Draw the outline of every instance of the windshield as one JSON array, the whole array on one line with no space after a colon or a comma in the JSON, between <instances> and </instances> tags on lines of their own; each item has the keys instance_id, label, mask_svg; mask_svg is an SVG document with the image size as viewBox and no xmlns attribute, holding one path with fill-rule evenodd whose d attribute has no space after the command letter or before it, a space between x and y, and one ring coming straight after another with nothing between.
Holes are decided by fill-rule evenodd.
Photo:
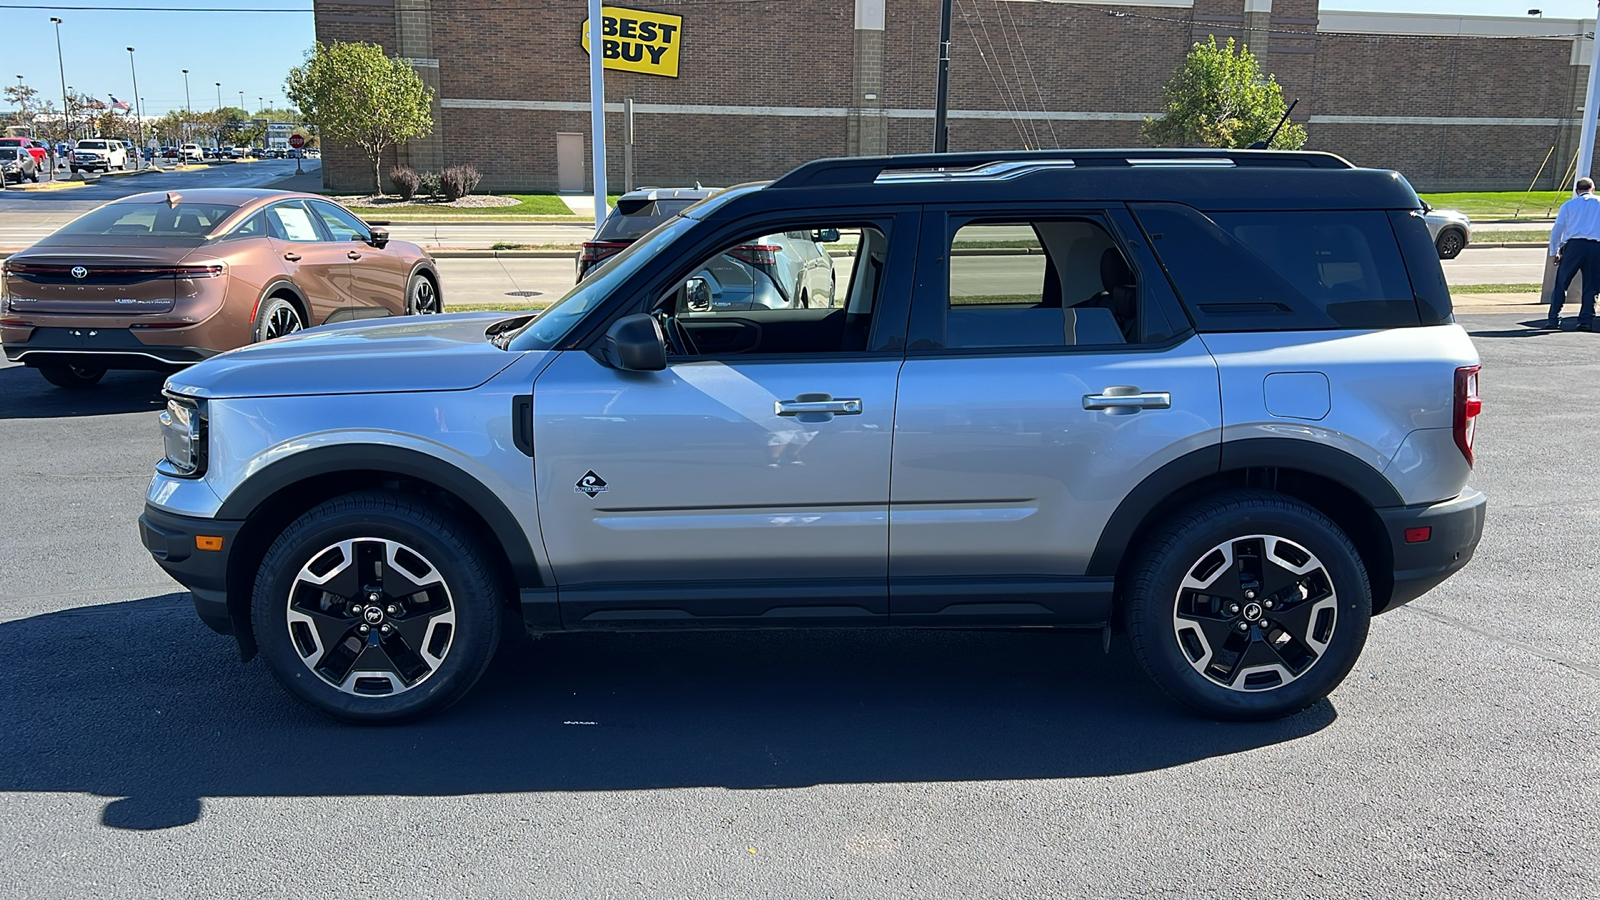
<instances>
[{"instance_id":1,"label":"windshield","mask_svg":"<svg viewBox=\"0 0 1600 900\"><path fill-rule=\"evenodd\" d=\"M14 148L6 147L0 147L0 160L14 160L22 158L25 152Z\"/></svg>"},{"instance_id":2,"label":"windshield","mask_svg":"<svg viewBox=\"0 0 1600 900\"><path fill-rule=\"evenodd\" d=\"M548 350L558 346L584 317L608 298L612 292L635 273L661 249L695 226L696 221L674 216L602 264L587 277L526 325L509 334L503 346L515 351Z\"/></svg>"},{"instance_id":3,"label":"windshield","mask_svg":"<svg viewBox=\"0 0 1600 900\"><path fill-rule=\"evenodd\" d=\"M106 149L106 142L95 140L84 140L77 144L77 149L84 149L97 150Z\"/></svg>"}]
</instances>

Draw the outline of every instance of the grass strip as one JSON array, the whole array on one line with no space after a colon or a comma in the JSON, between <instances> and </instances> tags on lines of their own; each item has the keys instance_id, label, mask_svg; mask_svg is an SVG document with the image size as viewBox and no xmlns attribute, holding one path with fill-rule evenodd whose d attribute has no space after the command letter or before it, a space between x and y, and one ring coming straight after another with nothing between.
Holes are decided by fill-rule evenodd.
<instances>
[{"instance_id":1,"label":"grass strip","mask_svg":"<svg viewBox=\"0 0 1600 900\"><path fill-rule=\"evenodd\" d=\"M1523 242L1548 242L1550 235L1549 230L1531 231L1507 230L1474 230L1471 240L1473 244Z\"/></svg>"},{"instance_id":2,"label":"grass strip","mask_svg":"<svg viewBox=\"0 0 1600 900\"><path fill-rule=\"evenodd\" d=\"M1573 195L1567 191L1462 192L1421 194L1422 199L1435 208L1460 211L1473 218L1551 218L1560 205Z\"/></svg>"},{"instance_id":3,"label":"grass strip","mask_svg":"<svg viewBox=\"0 0 1600 900\"><path fill-rule=\"evenodd\" d=\"M1487 283L1485 284L1453 285L1448 288L1452 294L1524 293L1533 294L1540 294L1542 286L1536 283Z\"/></svg>"}]
</instances>

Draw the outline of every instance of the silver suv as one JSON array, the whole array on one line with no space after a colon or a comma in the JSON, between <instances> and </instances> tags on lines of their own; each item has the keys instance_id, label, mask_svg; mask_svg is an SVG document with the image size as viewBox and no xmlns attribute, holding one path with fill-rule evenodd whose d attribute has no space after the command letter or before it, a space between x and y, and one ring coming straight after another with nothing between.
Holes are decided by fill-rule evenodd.
<instances>
[{"instance_id":1,"label":"silver suv","mask_svg":"<svg viewBox=\"0 0 1600 900\"><path fill-rule=\"evenodd\" d=\"M1468 563L1483 529L1485 498L1470 488L1479 357L1458 325L1416 193L1394 172L1358 169L1330 154L1203 150L1080 151L819 160L768 184L734 187L664 220L538 315L469 314L321 327L218 356L171 377L161 427L166 444L140 522L145 546L192 594L201 619L264 660L290 694L340 719L386 723L434 712L462 696L483 673L504 632L802 627L1039 627L1126 632L1143 667L1170 695L1211 717L1279 717L1320 701L1351 671L1373 616L1419 596ZM776 232L835 233L836 303L808 308L706 309L692 275L729 250Z\"/></svg>"}]
</instances>

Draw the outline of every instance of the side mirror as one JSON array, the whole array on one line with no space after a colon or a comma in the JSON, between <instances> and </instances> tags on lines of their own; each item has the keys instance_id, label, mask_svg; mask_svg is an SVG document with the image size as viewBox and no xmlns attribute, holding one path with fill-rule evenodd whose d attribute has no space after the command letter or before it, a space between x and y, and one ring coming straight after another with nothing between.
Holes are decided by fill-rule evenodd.
<instances>
[{"instance_id":1,"label":"side mirror","mask_svg":"<svg viewBox=\"0 0 1600 900\"><path fill-rule=\"evenodd\" d=\"M840 237L839 229L829 228L814 230L811 235L811 240L818 243L833 243L839 241Z\"/></svg>"},{"instance_id":2,"label":"side mirror","mask_svg":"<svg viewBox=\"0 0 1600 900\"><path fill-rule=\"evenodd\" d=\"M376 227L370 228L370 236L368 242L375 248L381 249L387 244L390 239L390 233L386 228Z\"/></svg>"},{"instance_id":3,"label":"side mirror","mask_svg":"<svg viewBox=\"0 0 1600 900\"><path fill-rule=\"evenodd\" d=\"M703 278L695 277L687 280L684 284L684 301L686 310L692 312L709 312L712 308L712 294L708 282Z\"/></svg>"},{"instance_id":4,"label":"side mirror","mask_svg":"<svg viewBox=\"0 0 1600 900\"><path fill-rule=\"evenodd\" d=\"M606 332L604 344L607 361L616 368L629 371L660 371L666 369L666 345L659 321L650 315L641 313L625 316L617 320Z\"/></svg>"}]
</instances>

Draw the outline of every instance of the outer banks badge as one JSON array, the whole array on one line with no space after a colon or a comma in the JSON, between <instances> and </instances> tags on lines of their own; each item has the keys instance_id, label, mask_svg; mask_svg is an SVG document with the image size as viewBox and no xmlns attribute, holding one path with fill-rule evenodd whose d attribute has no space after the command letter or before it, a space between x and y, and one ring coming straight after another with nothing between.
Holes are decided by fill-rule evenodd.
<instances>
[{"instance_id":1,"label":"outer banks badge","mask_svg":"<svg viewBox=\"0 0 1600 900\"><path fill-rule=\"evenodd\" d=\"M591 498L607 490L607 483L591 469L575 484L575 491L586 494Z\"/></svg>"}]
</instances>

